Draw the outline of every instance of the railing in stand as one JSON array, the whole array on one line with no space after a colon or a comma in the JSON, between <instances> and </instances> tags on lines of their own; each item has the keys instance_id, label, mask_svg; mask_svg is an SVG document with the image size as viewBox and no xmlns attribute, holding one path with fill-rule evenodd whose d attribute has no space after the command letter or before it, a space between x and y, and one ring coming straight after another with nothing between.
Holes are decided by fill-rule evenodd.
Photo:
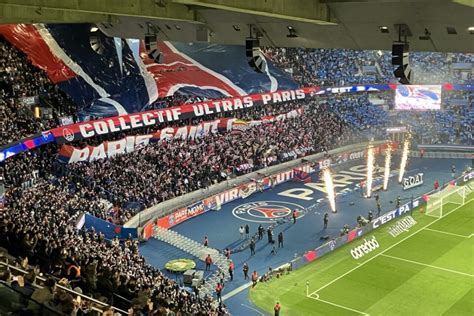
<instances>
[{"instance_id":1,"label":"railing in stand","mask_svg":"<svg viewBox=\"0 0 474 316\"><path fill-rule=\"evenodd\" d=\"M76 297L79 296L84 300L90 301L92 303L101 307L102 309L95 306L91 304L91 309L97 312L103 313L105 309L109 308L110 305L95 299L91 297L77 292L73 290L56 283L56 287L72 294ZM28 272L20 268L11 265L4 261L0 261L0 265L7 267L11 271L16 271L16 274L20 274L24 275L28 273ZM111 306L114 311L124 315L128 315L128 312L118 308ZM35 278L40 281L45 282L46 280L44 277L38 276ZM35 283L33 286L37 288L41 288L43 287Z\"/></svg>"}]
</instances>

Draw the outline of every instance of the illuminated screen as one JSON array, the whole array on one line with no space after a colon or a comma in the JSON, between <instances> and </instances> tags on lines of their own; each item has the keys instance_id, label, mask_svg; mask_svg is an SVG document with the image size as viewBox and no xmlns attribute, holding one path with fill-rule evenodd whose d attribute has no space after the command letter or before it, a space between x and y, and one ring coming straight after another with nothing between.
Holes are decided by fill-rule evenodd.
<instances>
[{"instance_id":1,"label":"illuminated screen","mask_svg":"<svg viewBox=\"0 0 474 316\"><path fill-rule=\"evenodd\" d=\"M436 110L440 110L441 106L441 85L398 85L396 90L395 101L395 110L413 110L417 111Z\"/></svg>"}]
</instances>

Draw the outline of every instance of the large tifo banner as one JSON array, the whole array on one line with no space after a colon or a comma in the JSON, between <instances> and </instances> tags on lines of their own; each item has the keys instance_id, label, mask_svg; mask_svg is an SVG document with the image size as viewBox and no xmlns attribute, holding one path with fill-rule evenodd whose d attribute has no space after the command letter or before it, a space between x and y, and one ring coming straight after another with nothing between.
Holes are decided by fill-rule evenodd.
<instances>
[{"instance_id":1,"label":"large tifo banner","mask_svg":"<svg viewBox=\"0 0 474 316\"><path fill-rule=\"evenodd\" d=\"M192 205L177 210L170 214L159 219L155 222L146 224L143 231L143 237L147 239L151 237L155 225L164 228L170 228L189 219L202 214L210 210L218 210L222 205L233 201L240 198L244 199L258 191L263 191L271 188L276 185L292 180L295 176L295 171L300 170L309 173L314 173L322 167L330 165L333 166L352 161L365 158L367 154L367 149L343 152L329 158L315 162L306 164L299 167L280 172L276 174L249 182L229 189L217 194L204 199ZM387 147L387 143L374 147L374 154L379 154ZM392 143L390 148L394 149L398 148L398 143ZM307 155L305 151L299 151L299 157Z\"/></svg>"},{"instance_id":2,"label":"large tifo banner","mask_svg":"<svg viewBox=\"0 0 474 316\"><path fill-rule=\"evenodd\" d=\"M143 135L130 136L114 141L110 141L104 142L97 146L87 146L83 148L78 148L65 144L62 147L59 152L59 159L66 162L71 163L82 161L92 161L105 158L110 158L116 155L132 152L151 143L158 142L165 140L182 139L193 139L216 133L222 133L233 130L237 130L243 133L248 128L270 122L279 121L300 116L304 113L304 108L302 107L282 114L273 116L264 116L257 120L246 121L234 118L222 118L211 121L203 122L197 125L191 125L179 127L168 127L151 134Z\"/></svg>"},{"instance_id":3,"label":"large tifo banner","mask_svg":"<svg viewBox=\"0 0 474 316\"><path fill-rule=\"evenodd\" d=\"M127 115L118 116L68 125L48 130L10 144L0 147L0 162L19 153L27 151L52 142L65 143L114 132L123 131L144 126L151 126L161 122L169 122L187 118L198 117L204 114L227 112L258 105L275 104L295 100L301 100L319 95L328 94L354 93L363 92L377 92L397 89L397 84L379 84L377 85L361 85L342 87L310 87L293 90L279 91L271 93L257 94L241 97L183 105L166 109L149 111ZM442 85L442 89L448 91L456 90L469 91L474 91L474 84L456 85L447 83Z\"/></svg>"}]
</instances>

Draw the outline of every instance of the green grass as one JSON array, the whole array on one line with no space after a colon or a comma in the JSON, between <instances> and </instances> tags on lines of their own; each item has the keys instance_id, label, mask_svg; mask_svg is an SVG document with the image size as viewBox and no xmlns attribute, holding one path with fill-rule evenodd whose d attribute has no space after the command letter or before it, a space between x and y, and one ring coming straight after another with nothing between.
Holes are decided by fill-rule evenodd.
<instances>
[{"instance_id":1,"label":"green grass","mask_svg":"<svg viewBox=\"0 0 474 316\"><path fill-rule=\"evenodd\" d=\"M388 234L387 227L395 224L397 220L393 221L364 237L375 236L380 247L358 260L351 257L350 250L361 244L363 240L357 240L341 248L290 274L266 283L259 283L255 288L250 290L250 298L260 309L272 314L274 305L278 300L282 306L281 315L301 316L312 315L422 315L474 315L474 193L466 200L471 201L460 208L458 204L446 204L443 211L446 215L441 219L425 215L417 210L412 215L418 223L405 232L395 237ZM308 281L309 286L308 295L306 285Z\"/></svg>"}]
</instances>

